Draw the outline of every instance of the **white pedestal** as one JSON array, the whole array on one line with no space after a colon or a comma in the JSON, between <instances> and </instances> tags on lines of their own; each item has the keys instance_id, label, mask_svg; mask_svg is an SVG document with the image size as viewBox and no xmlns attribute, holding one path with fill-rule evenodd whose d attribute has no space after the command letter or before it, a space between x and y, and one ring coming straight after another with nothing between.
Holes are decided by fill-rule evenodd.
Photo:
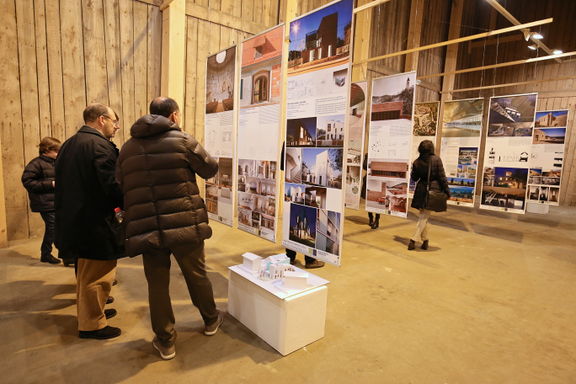
<instances>
[{"instance_id":1,"label":"white pedestal","mask_svg":"<svg viewBox=\"0 0 576 384\"><path fill-rule=\"evenodd\" d=\"M263 340L284 356L311 343L323 337L325 326L328 281L310 273L308 288L295 290L282 287L282 280L268 281L261 281L240 265L229 267L228 312Z\"/></svg>"}]
</instances>

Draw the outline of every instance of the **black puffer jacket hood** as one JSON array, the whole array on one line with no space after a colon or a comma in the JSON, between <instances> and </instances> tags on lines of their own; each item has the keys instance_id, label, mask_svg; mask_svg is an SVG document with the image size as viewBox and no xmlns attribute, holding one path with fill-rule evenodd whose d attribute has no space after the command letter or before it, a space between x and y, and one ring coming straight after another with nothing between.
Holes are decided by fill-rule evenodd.
<instances>
[{"instance_id":1,"label":"black puffer jacket hood","mask_svg":"<svg viewBox=\"0 0 576 384\"><path fill-rule=\"evenodd\" d=\"M124 195L126 230L126 252L128 256L133 256L157 249L170 249L176 246L188 245L193 246L211 237L212 231L208 224L208 217L205 204L200 195L196 180L196 174L206 179L214 176L218 169L218 164L191 135L184 132L167 118L156 115L146 115L139 119L131 128L132 138L125 143L120 152L116 174Z\"/></svg>"}]
</instances>

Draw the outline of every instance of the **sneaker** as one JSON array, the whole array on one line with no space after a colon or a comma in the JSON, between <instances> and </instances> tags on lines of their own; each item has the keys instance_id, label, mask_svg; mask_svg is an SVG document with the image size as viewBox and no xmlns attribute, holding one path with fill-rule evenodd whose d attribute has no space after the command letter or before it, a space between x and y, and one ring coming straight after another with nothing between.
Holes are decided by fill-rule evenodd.
<instances>
[{"instance_id":1,"label":"sneaker","mask_svg":"<svg viewBox=\"0 0 576 384\"><path fill-rule=\"evenodd\" d=\"M210 325L206 325L205 327L204 334L207 336L211 336L217 333L218 330L224 320L224 313L220 311L219 311L217 320L212 324Z\"/></svg>"},{"instance_id":2,"label":"sneaker","mask_svg":"<svg viewBox=\"0 0 576 384\"><path fill-rule=\"evenodd\" d=\"M103 311L107 320L108 319L115 317L117 315L117 311L114 309L107 309Z\"/></svg>"},{"instance_id":3,"label":"sneaker","mask_svg":"<svg viewBox=\"0 0 576 384\"><path fill-rule=\"evenodd\" d=\"M92 331L79 331L79 337L82 338L98 339L102 340L105 339L109 339L118 337L121 333L121 329L115 327L107 326L101 329Z\"/></svg>"},{"instance_id":4,"label":"sneaker","mask_svg":"<svg viewBox=\"0 0 576 384\"><path fill-rule=\"evenodd\" d=\"M304 264L306 269L311 269L320 268L324 266L325 264L324 262L317 260L315 260L312 262Z\"/></svg>"},{"instance_id":5,"label":"sneaker","mask_svg":"<svg viewBox=\"0 0 576 384\"><path fill-rule=\"evenodd\" d=\"M175 348L174 344L169 347L166 347L161 344L159 340L158 340L156 336L153 340L152 344L154 348L158 351L160 355L163 360L169 360L174 358L176 354Z\"/></svg>"},{"instance_id":6,"label":"sneaker","mask_svg":"<svg viewBox=\"0 0 576 384\"><path fill-rule=\"evenodd\" d=\"M113 296L109 296L106 301L106 304L110 304L114 302L114 300L115 300Z\"/></svg>"},{"instance_id":7,"label":"sneaker","mask_svg":"<svg viewBox=\"0 0 576 384\"><path fill-rule=\"evenodd\" d=\"M41 258L41 262L46 262L52 264L58 264L61 262L60 259L53 257L55 256L49 255L45 257L43 255Z\"/></svg>"}]
</instances>

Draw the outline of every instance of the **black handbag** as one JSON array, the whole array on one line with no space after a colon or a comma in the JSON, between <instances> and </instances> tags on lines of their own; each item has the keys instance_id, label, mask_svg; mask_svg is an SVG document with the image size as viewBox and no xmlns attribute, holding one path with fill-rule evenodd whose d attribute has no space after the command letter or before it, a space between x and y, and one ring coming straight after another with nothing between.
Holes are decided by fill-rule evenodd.
<instances>
[{"instance_id":1,"label":"black handbag","mask_svg":"<svg viewBox=\"0 0 576 384\"><path fill-rule=\"evenodd\" d=\"M447 210L447 203L448 195L441 191L430 190L430 183L431 163L431 159L429 163L428 173L428 177L426 189L426 198L425 209L436 212L442 212Z\"/></svg>"}]
</instances>

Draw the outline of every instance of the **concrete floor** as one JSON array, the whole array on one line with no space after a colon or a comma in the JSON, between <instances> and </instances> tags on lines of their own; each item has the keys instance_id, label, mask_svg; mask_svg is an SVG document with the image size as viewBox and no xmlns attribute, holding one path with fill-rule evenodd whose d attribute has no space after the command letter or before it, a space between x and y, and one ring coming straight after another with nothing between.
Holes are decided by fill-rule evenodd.
<instances>
[{"instance_id":1,"label":"concrete floor","mask_svg":"<svg viewBox=\"0 0 576 384\"><path fill-rule=\"evenodd\" d=\"M364 212L347 210L343 262L340 268L329 266L315 271L330 282L325 338L283 357L231 317L227 317L220 333L212 337L203 336L200 316L191 303L175 262L171 289L179 335L176 359L162 362L151 346L152 333L149 320L146 283L139 258L121 260L118 272L119 285L112 290L119 315L110 323L123 329L122 337L109 341L82 340L77 337L73 269L38 262L39 239L13 243L9 248L0 250L0 356L1 383L166 383L433 383L576 383L576 288L576 209L554 209L548 216L503 214L454 208L433 218L430 251L406 251L406 244L416 225L413 213L407 220L383 216L379 230L369 230ZM239 263L244 250L265 256L282 251L278 246L214 222L215 236L207 242L207 258L218 307L227 309L227 266Z\"/></svg>"}]
</instances>

